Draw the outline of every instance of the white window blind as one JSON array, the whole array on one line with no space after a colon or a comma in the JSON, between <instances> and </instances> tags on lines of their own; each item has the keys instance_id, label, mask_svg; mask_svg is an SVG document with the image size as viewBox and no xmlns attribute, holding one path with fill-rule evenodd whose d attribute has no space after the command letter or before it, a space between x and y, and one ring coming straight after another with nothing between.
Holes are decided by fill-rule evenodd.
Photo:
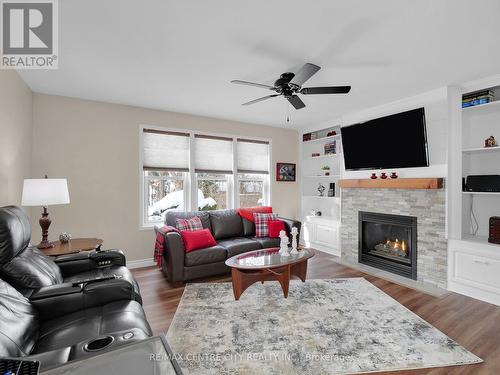
<instances>
[{"instance_id":1,"label":"white window blind","mask_svg":"<svg viewBox=\"0 0 500 375\"><path fill-rule=\"evenodd\" d=\"M212 136L195 134L195 173L215 173L232 174L233 166L233 139L231 138Z\"/></svg>"},{"instance_id":2,"label":"white window blind","mask_svg":"<svg viewBox=\"0 0 500 375\"><path fill-rule=\"evenodd\" d=\"M185 133L165 131L150 129L143 129L143 170L150 170L179 171L189 171L189 134Z\"/></svg>"},{"instance_id":3,"label":"white window blind","mask_svg":"<svg viewBox=\"0 0 500 375\"><path fill-rule=\"evenodd\" d=\"M238 173L248 173L269 174L269 143L270 142L244 139L237 138L237 167Z\"/></svg>"}]
</instances>

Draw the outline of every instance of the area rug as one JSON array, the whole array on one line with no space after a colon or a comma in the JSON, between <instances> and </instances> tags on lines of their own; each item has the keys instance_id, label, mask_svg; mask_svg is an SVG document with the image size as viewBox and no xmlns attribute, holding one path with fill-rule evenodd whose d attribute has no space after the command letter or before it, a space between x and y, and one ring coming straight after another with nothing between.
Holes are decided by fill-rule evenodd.
<instances>
[{"instance_id":1,"label":"area rug","mask_svg":"<svg viewBox=\"0 0 500 375\"><path fill-rule=\"evenodd\" d=\"M234 301L231 283L188 284L167 335L168 340L184 373L188 375L251 374L353 374L363 372L376 372L478 363L483 361L390 297L363 278L296 281L291 282L288 300L284 299L280 285L276 282L254 284L244 292L239 301Z\"/></svg>"}]
</instances>

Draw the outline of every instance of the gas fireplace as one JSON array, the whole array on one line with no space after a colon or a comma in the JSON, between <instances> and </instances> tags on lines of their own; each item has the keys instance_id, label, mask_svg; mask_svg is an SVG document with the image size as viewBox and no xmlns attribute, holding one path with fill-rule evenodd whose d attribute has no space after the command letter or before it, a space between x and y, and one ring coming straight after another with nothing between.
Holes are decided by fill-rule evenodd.
<instances>
[{"instance_id":1,"label":"gas fireplace","mask_svg":"<svg viewBox=\"0 0 500 375\"><path fill-rule=\"evenodd\" d=\"M417 278L417 217L367 212L359 211L359 238L358 261L362 263L413 279Z\"/></svg>"}]
</instances>

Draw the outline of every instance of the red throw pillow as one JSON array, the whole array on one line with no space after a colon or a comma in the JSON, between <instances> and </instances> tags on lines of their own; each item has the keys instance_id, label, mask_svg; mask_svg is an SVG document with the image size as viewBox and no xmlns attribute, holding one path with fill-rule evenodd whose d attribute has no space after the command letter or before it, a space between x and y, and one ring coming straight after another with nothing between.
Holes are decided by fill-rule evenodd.
<instances>
[{"instance_id":1,"label":"red throw pillow","mask_svg":"<svg viewBox=\"0 0 500 375\"><path fill-rule=\"evenodd\" d=\"M216 241L211 233L208 229L201 229L203 230L189 231L180 231L183 240L186 253L199 249L210 247L216 245Z\"/></svg>"},{"instance_id":2,"label":"red throw pillow","mask_svg":"<svg viewBox=\"0 0 500 375\"><path fill-rule=\"evenodd\" d=\"M269 220L268 223L269 233L269 237L274 238L280 237L279 236L281 230L285 231L285 224L283 221L279 220Z\"/></svg>"},{"instance_id":3,"label":"red throw pillow","mask_svg":"<svg viewBox=\"0 0 500 375\"><path fill-rule=\"evenodd\" d=\"M238 208L237 213L243 218L249 221L254 222L254 218L253 213L272 213L272 207L270 206L259 206L255 207L252 207Z\"/></svg>"}]
</instances>

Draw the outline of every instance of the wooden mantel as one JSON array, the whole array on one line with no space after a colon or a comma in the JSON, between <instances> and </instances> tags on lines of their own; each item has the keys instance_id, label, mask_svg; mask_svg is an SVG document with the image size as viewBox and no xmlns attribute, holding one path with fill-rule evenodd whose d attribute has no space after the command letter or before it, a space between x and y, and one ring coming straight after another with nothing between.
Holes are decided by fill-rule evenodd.
<instances>
[{"instance_id":1,"label":"wooden mantel","mask_svg":"<svg viewBox=\"0 0 500 375\"><path fill-rule=\"evenodd\" d=\"M383 179L377 178L379 179L343 179L339 180L339 186L342 188L360 188L379 189L383 188L392 189L439 189L443 188L443 178L411 178Z\"/></svg>"}]
</instances>

